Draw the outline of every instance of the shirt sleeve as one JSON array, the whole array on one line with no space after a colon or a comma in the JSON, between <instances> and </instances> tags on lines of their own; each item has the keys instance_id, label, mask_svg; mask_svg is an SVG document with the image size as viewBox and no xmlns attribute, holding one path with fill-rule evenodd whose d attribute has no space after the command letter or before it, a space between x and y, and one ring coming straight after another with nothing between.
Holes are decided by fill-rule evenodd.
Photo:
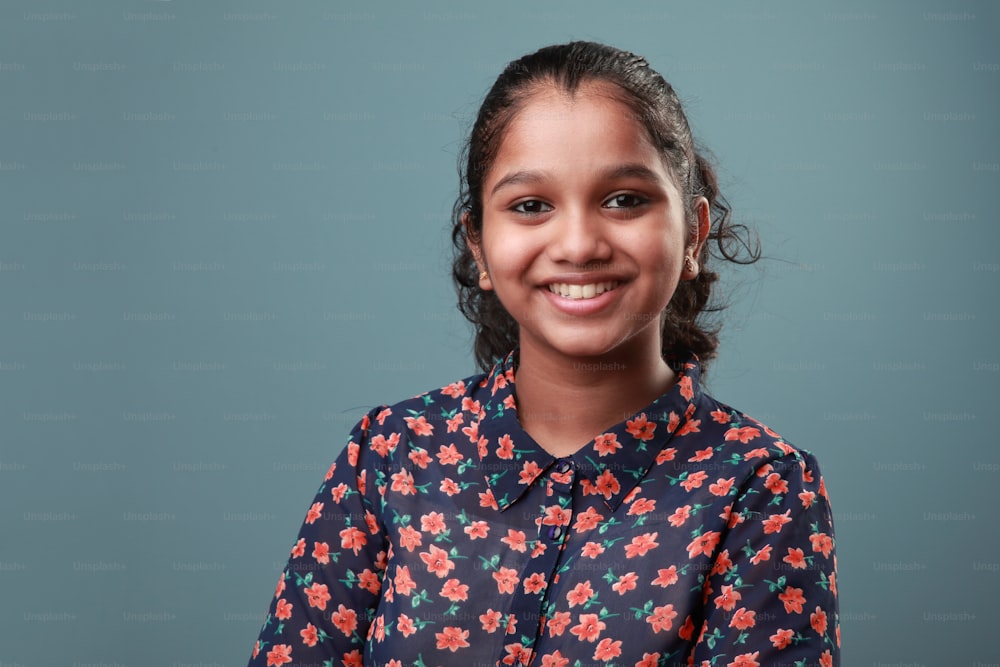
<instances>
[{"instance_id":1,"label":"shirt sleeve","mask_svg":"<svg viewBox=\"0 0 1000 667\"><path fill-rule=\"evenodd\" d=\"M785 455L762 465L740 489L729 513L729 527L705 583L705 616L690 664L697 666L756 667L805 664L833 667L840 665L840 641L833 528L828 498L816 461L810 453L788 449Z\"/></svg>"},{"instance_id":2,"label":"shirt sleeve","mask_svg":"<svg viewBox=\"0 0 1000 667\"><path fill-rule=\"evenodd\" d=\"M331 466L305 518L287 564L278 581L275 593L249 663L250 667L294 667L298 665L361 665L364 645L380 596L386 560L387 543L379 509L381 504L377 478L384 460L371 445L372 441L387 442L385 434L372 434L373 423L378 421L378 409L368 413L352 430L349 442Z\"/></svg>"}]
</instances>

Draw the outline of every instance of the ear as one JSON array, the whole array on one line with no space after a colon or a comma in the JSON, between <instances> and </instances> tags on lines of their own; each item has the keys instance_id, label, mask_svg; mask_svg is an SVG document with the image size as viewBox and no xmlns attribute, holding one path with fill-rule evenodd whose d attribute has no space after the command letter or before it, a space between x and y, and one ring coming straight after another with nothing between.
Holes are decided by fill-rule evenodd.
<instances>
[{"instance_id":1,"label":"ear","mask_svg":"<svg viewBox=\"0 0 1000 667\"><path fill-rule=\"evenodd\" d=\"M693 280L700 272L699 258L711 228L711 217L710 204L704 196L700 196L695 199L693 206L693 212L695 219L695 229L685 249L685 260L682 266L681 280ZM687 261L689 257L691 261Z\"/></svg>"},{"instance_id":2,"label":"ear","mask_svg":"<svg viewBox=\"0 0 1000 667\"><path fill-rule=\"evenodd\" d=\"M465 240L466 244L473 256L479 273L479 285L482 290L488 291L493 289L482 250L481 237L472 231L470 219L468 213L464 213L462 217L462 222L465 232Z\"/></svg>"}]
</instances>

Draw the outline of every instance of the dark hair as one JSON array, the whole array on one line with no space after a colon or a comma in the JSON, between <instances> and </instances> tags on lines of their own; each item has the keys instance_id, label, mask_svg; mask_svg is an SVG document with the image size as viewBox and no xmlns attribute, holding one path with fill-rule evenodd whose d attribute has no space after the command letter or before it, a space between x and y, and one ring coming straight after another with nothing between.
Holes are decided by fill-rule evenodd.
<instances>
[{"instance_id":1,"label":"dark hair","mask_svg":"<svg viewBox=\"0 0 1000 667\"><path fill-rule=\"evenodd\" d=\"M629 108L636 120L642 124L669 167L684 197L688 226L693 228L693 200L702 195L710 202L711 229L698 261L700 269L696 279L680 282L661 319L662 354L666 360L682 359L693 351L704 364L717 354L719 325L705 316L720 311L725 305L709 302L712 284L718 280L718 273L707 270L706 261L710 255L743 265L759 260L759 246L746 227L730 223L730 207L720 193L716 171L702 153L696 149L690 128L674 89L641 56L594 42L576 41L569 44L548 46L508 64L485 97L460 159L460 190L452 215L453 266L452 275L458 294L458 308L475 327L475 358L484 371L518 344L518 326L493 292L480 289L477 265L465 239L480 240L483 220L482 182L492 166L509 123L530 99L531 89L544 84L555 85L571 94L584 82L607 82L613 84L615 98Z\"/></svg>"}]
</instances>

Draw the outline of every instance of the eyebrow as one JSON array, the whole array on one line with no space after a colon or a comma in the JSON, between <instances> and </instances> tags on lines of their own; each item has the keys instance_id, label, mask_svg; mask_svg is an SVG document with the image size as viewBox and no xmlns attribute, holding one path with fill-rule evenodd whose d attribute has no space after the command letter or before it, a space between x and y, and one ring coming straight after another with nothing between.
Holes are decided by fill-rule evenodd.
<instances>
[{"instance_id":1,"label":"eyebrow","mask_svg":"<svg viewBox=\"0 0 1000 667\"><path fill-rule=\"evenodd\" d=\"M606 168L598 172L598 177L604 180L612 180L626 178L634 178L646 181L656 185L661 184L661 178L657 173L641 163L627 163ZM503 188L515 185L526 184L536 184L544 181L547 177L547 173L542 171L522 170L507 174L496 183L490 192L491 197Z\"/></svg>"}]
</instances>

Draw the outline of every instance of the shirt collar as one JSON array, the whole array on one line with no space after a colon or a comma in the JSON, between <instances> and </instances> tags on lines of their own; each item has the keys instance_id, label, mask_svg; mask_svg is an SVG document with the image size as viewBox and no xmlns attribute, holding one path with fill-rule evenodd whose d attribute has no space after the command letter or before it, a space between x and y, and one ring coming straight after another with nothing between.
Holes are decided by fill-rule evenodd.
<instances>
[{"instance_id":1,"label":"shirt collar","mask_svg":"<svg viewBox=\"0 0 1000 667\"><path fill-rule=\"evenodd\" d=\"M574 463L585 493L600 495L610 510L614 511L635 489L676 433L697 430L698 423L693 417L700 398L700 366L696 356L691 355L687 360L675 365L678 380L668 391L631 417L613 426L570 457ZM556 462L556 458L540 447L521 427L517 417L514 389L516 349L496 364L472 394L480 406L478 426L480 466L500 511L512 506L542 474Z\"/></svg>"}]
</instances>

